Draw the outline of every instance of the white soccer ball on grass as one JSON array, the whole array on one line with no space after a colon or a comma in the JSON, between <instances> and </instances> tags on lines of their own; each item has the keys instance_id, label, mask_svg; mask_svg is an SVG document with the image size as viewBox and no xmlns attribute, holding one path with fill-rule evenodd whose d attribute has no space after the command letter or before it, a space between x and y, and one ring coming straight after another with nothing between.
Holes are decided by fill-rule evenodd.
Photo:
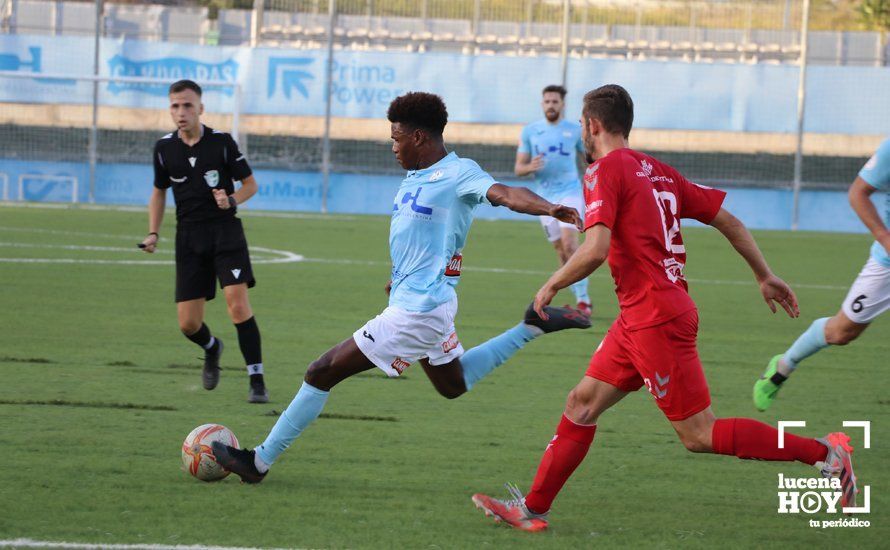
<instances>
[{"instance_id":1,"label":"white soccer ball on grass","mask_svg":"<svg viewBox=\"0 0 890 550\"><path fill-rule=\"evenodd\" d=\"M191 431L182 444L182 468L193 476L203 481L216 481L225 478L229 473L218 464L211 448L212 442L218 441L226 445L238 448L239 444L237 439L233 432L224 426L217 424L204 424Z\"/></svg>"}]
</instances>

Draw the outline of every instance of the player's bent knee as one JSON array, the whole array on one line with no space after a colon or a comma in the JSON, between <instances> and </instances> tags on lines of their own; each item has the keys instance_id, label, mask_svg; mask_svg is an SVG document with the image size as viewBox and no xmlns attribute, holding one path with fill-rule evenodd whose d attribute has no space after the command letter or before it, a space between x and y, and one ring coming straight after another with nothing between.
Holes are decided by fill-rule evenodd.
<instances>
[{"instance_id":1,"label":"player's bent knee","mask_svg":"<svg viewBox=\"0 0 890 550\"><path fill-rule=\"evenodd\" d=\"M187 336L195 334L201 328L202 322L188 319L179 319L179 326L182 333Z\"/></svg>"},{"instance_id":2,"label":"player's bent knee","mask_svg":"<svg viewBox=\"0 0 890 550\"><path fill-rule=\"evenodd\" d=\"M841 329L826 333L826 342L831 345L839 346L843 346L848 344L855 340L859 336L859 332L854 330L855 331Z\"/></svg>"},{"instance_id":3,"label":"player's bent knee","mask_svg":"<svg viewBox=\"0 0 890 550\"><path fill-rule=\"evenodd\" d=\"M594 424L598 420L599 412L595 409L594 404L593 395L587 392L583 392L575 388L569 392L567 399L565 412L567 417L574 422L580 424Z\"/></svg>"},{"instance_id":4,"label":"player's bent knee","mask_svg":"<svg viewBox=\"0 0 890 550\"><path fill-rule=\"evenodd\" d=\"M228 311L231 319L235 322L242 322L248 320L252 315L250 306L247 304L243 304L239 303L237 304L233 304L228 306Z\"/></svg>"},{"instance_id":5,"label":"player's bent knee","mask_svg":"<svg viewBox=\"0 0 890 550\"><path fill-rule=\"evenodd\" d=\"M452 386L445 387L435 386L439 394L449 400L455 399L466 393L465 388L459 388Z\"/></svg>"},{"instance_id":6,"label":"player's bent knee","mask_svg":"<svg viewBox=\"0 0 890 550\"><path fill-rule=\"evenodd\" d=\"M682 443L688 451L695 453L707 453L711 452L711 447L710 442L696 434L678 434Z\"/></svg>"},{"instance_id":7,"label":"player's bent knee","mask_svg":"<svg viewBox=\"0 0 890 550\"><path fill-rule=\"evenodd\" d=\"M330 379L331 377L332 365L326 354L313 361L309 366L304 376L304 381L310 385L321 390L328 391L333 385Z\"/></svg>"}]
</instances>

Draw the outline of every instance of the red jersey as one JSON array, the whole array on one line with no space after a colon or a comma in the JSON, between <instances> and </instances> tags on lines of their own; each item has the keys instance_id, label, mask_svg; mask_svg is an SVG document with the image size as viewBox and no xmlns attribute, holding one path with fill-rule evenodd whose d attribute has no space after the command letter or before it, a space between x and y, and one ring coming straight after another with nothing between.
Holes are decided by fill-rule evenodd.
<instances>
[{"instance_id":1,"label":"red jersey","mask_svg":"<svg viewBox=\"0 0 890 550\"><path fill-rule=\"evenodd\" d=\"M584 177L584 190L586 206L585 230L601 223L611 230L611 243L608 259L621 309L620 320L627 329L632 330L659 325L695 308L684 275L686 252L680 232L680 218L692 218L708 225L718 213L725 197L725 192L691 183L673 168L645 154L627 148L614 151L589 166Z\"/></svg>"}]
</instances>

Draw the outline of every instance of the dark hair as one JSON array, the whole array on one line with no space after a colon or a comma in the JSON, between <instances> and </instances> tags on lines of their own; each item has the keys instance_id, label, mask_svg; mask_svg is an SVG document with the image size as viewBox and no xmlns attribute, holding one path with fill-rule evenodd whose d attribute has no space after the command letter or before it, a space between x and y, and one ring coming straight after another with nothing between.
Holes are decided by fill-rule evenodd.
<instances>
[{"instance_id":1,"label":"dark hair","mask_svg":"<svg viewBox=\"0 0 890 550\"><path fill-rule=\"evenodd\" d=\"M202 90L200 86L195 82L191 80L184 79L173 83L169 88L168 94L178 93L187 90L191 90L195 92L199 97L202 96Z\"/></svg>"},{"instance_id":2,"label":"dark hair","mask_svg":"<svg viewBox=\"0 0 890 550\"><path fill-rule=\"evenodd\" d=\"M542 91L542 95L552 92L559 93L561 98L564 99L567 93L566 88L560 85L547 85Z\"/></svg>"},{"instance_id":3,"label":"dark hair","mask_svg":"<svg viewBox=\"0 0 890 550\"><path fill-rule=\"evenodd\" d=\"M444 102L438 95L424 92L409 92L392 100L388 109L387 118L392 123L400 123L416 129L422 129L437 137L442 135L447 122L448 115Z\"/></svg>"},{"instance_id":4,"label":"dark hair","mask_svg":"<svg viewBox=\"0 0 890 550\"><path fill-rule=\"evenodd\" d=\"M633 102L629 94L623 87L613 84L608 84L590 91L584 96L582 114L585 119L598 119L608 133L622 133L624 137L628 138L633 125L634 111Z\"/></svg>"}]
</instances>

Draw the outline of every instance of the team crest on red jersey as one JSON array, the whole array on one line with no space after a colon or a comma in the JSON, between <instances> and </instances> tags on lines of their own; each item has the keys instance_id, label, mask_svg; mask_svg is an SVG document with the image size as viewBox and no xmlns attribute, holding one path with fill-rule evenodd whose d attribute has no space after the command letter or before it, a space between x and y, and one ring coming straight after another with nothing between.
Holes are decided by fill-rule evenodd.
<instances>
[{"instance_id":1,"label":"team crest on red jersey","mask_svg":"<svg viewBox=\"0 0 890 550\"><path fill-rule=\"evenodd\" d=\"M597 164L593 164L586 169L584 176L584 183L587 188L588 189L592 190L595 186L597 182L597 172L599 165Z\"/></svg>"},{"instance_id":2,"label":"team crest on red jersey","mask_svg":"<svg viewBox=\"0 0 890 550\"><path fill-rule=\"evenodd\" d=\"M642 171L635 174L639 177L648 177L652 174L653 170L653 165L645 160L647 159L642 159L640 163L641 165Z\"/></svg>"},{"instance_id":3,"label":"team crest on red jersey","mask_svg":"<svg viewBox=\"0 0 890 550\"><path fill-rule=\"evenodd\" d=\"M410 365L410 363L404 360L400 357L396 357L394 361L391 363L391 367L401 375Z\"/></svg>"}]
</instances>

